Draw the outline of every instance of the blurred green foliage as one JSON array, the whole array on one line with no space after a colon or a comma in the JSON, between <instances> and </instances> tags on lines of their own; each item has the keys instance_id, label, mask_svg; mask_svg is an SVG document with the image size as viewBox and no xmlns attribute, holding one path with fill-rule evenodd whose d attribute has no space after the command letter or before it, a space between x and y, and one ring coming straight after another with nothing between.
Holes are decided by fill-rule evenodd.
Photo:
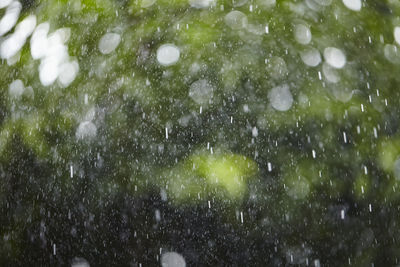
<instances>
[{"instance_id":1,"label":"blurred green foliage","mask_svg":"<svg viewBox=\"0 0 400 267\"><path fill-rule=\"evenodd\" d=\"M394 28L400 26L400 4L394 0L364 0L360 12L347 8L342 1L320 0L251 0L245 1L215 0L209 7L197 8L190 5L209 1L167 0L73 0L43 1L24 1L20 20L33 13L39 23L50 22L50 34L60 28L69 28L71 33L67 46L70 57L79 63L78 75L68 87L56 82L44 87L39 78L40 61L32 58L28 39L14 62L3 60L0 66L0 181L0 266L53 265L70 265L74 257L84 257L91 265L146 266L160 265L160 251L177 251L185 258L187 265L214 266L260 266L315 265L394 266L399 264L400 144L399 126L400 44L395 41ZM162 66L157 60L157 49L164 44L174 44L180 51L179 61L170 66ZM271 90L283 85L288 85L293 102L285 112L273 106ZM347 62L342 69L330 67L324 51L328 47L336 47L344 53ZM122 38L115 50L106 54L100 51L99 40L112 31ZM190 94L191 87L198 80L206 80L211 89L198 102ZM312 36L311 41L305 45L297 40L295 29L298 24L307 26ZM317 66L306 65L301 55L315 48L322 60ZM26 88L21 96L10 94L10 84L19 78ZM97 131L78 133L83 121L90 121ZM238 19L226 17L235 9Z\"/></svg>"}]
</instances>

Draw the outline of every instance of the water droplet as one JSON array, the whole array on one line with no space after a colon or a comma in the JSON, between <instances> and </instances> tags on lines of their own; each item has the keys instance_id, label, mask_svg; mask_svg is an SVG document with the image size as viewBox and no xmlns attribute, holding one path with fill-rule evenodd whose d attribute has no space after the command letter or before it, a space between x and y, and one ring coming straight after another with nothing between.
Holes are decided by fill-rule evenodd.
<instances>
[{"instance_id":1,"label":"water droplet","mask_svg":"<svg viewBox=\"0 0 400 267\"><path fill-rule=\"evenodd\" d=\"M79 70L79 65L77 61L72 61L74 62L66 62L60 65L60 72L58 78L58 80L63 87L66 87L72 83L76 77Z\"/></svg>"},{"instance_id":2,"label":"water droplet","mask_svg":"<svg viewBox=\"0 0 400 267\"><path fill-rule=\"evenodd\" d=\"M253 127L252 130L252 135L253 137L257 137L258 135L258 131L257 127Z\"/></svg>"},{"instance_id":3,"label":"water droplet","mask_svg":"<svg viewBox=\"0 0 400 267\"><path fill-rule=\"evenodd\" d=\"M183 257L179 254L175 252L167 252L161 255L161 266L164 267L185 267L186 265L186 263Z\"/></svg>"},{"instance_id":4,"label":"water droplet","mask_svg":"<svg viewBox=\"0 0 400 267\"><path fill-rule=\"evenodd\" d=\"M227 14L224 19L225 23L231 28L235 30L246 28L248 23L248 20L245 14L239 11L234 10L236 11L232 11Z\"/></svg>"},{"instance_id":5,"label":"water droplet","mask_svg":"<svg viewBox=\"0 0 400 267\"><path fill-rule=\"evenodd\" d=\"M394 28L394 38L396 42L400 45L400 26L398 26Z\"/></svg>"},{"instance_id":6,"label":"water droplet","mask_svg":"<svg viewBox=\"0 0 400 267\"><path fill-rule=\"evenodd\" d=\"M157 222L160 222L161 220L161 216L160 211L161 210L157 209L155 211L155 218Z\"/></svg>"},{"instance_id":7,"label":"water droplet","mask_svg":"<svg viewBox=\"0 0 400 267\"><path fill-rule=\"evenodd\" d=\"M244 5L249 1L247 0L232 0L232 3L234 7L239 7Z\"/></svg>"},{"instance_id":8,"label":"water droplet","mask_svg":"<svg viewBox=\"0 0 400 267\"><path fill-rule=\"evenodd\" d=\"M93 122L89 121L83 121L85 122L81 122L77 129L76 134L76 138L79 140L88 139L90 140L97 136L97 128Z\"/></svg>"},{"instance_id":9,"label":"water droplet","mask_svg":"<svg viewBox=\"0 0 400 267\"><path fill-rule=\"evenodd\" d=\"M9 96L12 98L17 98L21 97L24 91L24 85L22 81L18 79L16 80L14 80L9 86Z\"/></svg>"},{"instance_id":10,"label":"water droplet","mask_svg":"<svg viewBox=\"0 0 400 267\"><path fill-rule=\"evenodd\" d=\"M8 6L13 0L0 0L0 8L4 8Z\"/></svg>"},{"instance_id":11,"label":"water droplet","mask_svg":"<svg viewBox=\"0 0 400 267\"><path fill-rule=\"evenodd\" d=\"M301 58L304 63L305 64L311 67L314 67L320 64L321 60L321 56L319 51L318 50L314 48L310 48L300 53Z\"/></svg>"},{"instance_id":12,"label":"water droplet","mask_svg":"<svg viewBox=\"0 0 400 267\"><path fill-rule=\"evenodd\" d=\"M71 267L90 267L90 266L87 260L86 259L77 257L72 260Z\"/></svg>"},{"instance_id":13,"label":"water droplet","mask_svg":"<svg viewBox=\"0 0 400 267\"><path fill-rule=\"evenodd\" d=\"M355 11L360 11L362 6L361 0L342 0L344 5L349 9Z\"/></svg>"},{"instance_id":14,"label":"water droplet","mask_svg":"<svg viewBox=\"0 0 400 267\"><path fill-rule=\"evenodd\" d=\"M344 67L346 63L346 58L344 54L340 49L333 47L326 47L324 51L324 57L327 63L331 66L335 68L339 69Z\"/></svg>"},{"instance_id":15,"label":"water droplet","mask_svg":"<svg viewBox=\"0 0 400 267\"><path fill-rule=\"evenodd\" d=\"M189 0L190 5L195 8L207 8L215 4L215 0Z\"/></svg>"},{"instance_id":16,"label":"water droplet","mask_svg":"<svg viewBox=\"0 0 400 267\"><path fill-rule=\"evenodd\" d=\"M147 8L153 5L157 0L142 0L141 3L141 7L143 8Z\"/></svg>"},{"instance_id":17,"label":"water droplet","mask_svg":"<svg viewBox=\"0 0 400 267\"><path fill-rule=\"evenodd\" d=\"M172 44L165 44L161 46L160 46L157 51L157 60L161 65L166 66L172 65L176 63L179 60L180 54L179 48Z\"/></svg>"},{"instance_id":18,"label":"water droplet","mask_svg":"<svg viewBox=\"0 0 400 267\"><path fill-rule=\"evenodd\" d=\"M109 54L115 50L119 44L121 40L121 38L119 34L115 33L106 33L100 40L98 45L99 49L102 54Z\"/></svg>"},{"instance_id":19,"label":"water droplet","mask_svg":"<svg viewBox=\"0 0 400 267\"><path fill-rule=\"evenodd\" d=\"M393 165L393 170L394 176L396 179L396 180L400 181L400 157L398 157L395 161Z\"/></svg>"},{"instance_id":20,"label":"water droplet","mask_svg":"<svg viewBox=\"0 0 400 267\"><path fill-rule=\"evenodd\" d=\"M33 33L30 41L31 51L31 55L33 59L38 59L43 57L46 55L48 44L47 35L49 31L50 26L48 22L45 22L38 25Z\"/></svg>"},{"instance_id":21,"label":"water droplet","mask_svg":"<svg viewBox=\"0 0 400 267\"><path fill-rule=\"evenodd\" d=\"M31 35L36 25L36 16L30 15L17 25L13 34L12 34L5 40L1 44L0 50L0 54L1 58L5 59L9 59L18 53L21 49L25 43L27 38Z\"/></svg>"},{"instance_id":22,"label":"water droplet","mask_svg":"<svg viewBox=\"0 0 400 267\"><path fill-rule=\"evenodd\" d=\"M19 17L22 6L20 2L18 1L13 1L13 2L9 4L6 10L5 14L0 21L0 36L2 36L13 28L17 21Z\"/></svg>"},{"instance_id":23,"label":"water droplet","mask_svg":"<svg viewBox=\"0 0 400 267\"><path fill-rule=\"evenodd\" d=\"M59 67L58 60L55 58L48 58L44 60L43 60L39 67L39 77L42 84L42 85L47 86L52 84L57 78L59 74Z\"/></svg>"},{"instance_id":24,"label":"water droplet","mask_svg":"<svg viewBox=\"0 0 400 267\"><path fill-rule=\"evenodd\" d=\"M274 88L269 92L268 97L270 101L273 108L280 111L286 111L290 109L293 103L293 97L289 89L289 86L285 84Z\"/></svg>"},{"instance_id":25,"label":"water droplet","mask_svg":"<svg viewBox=\"0 0 400 267\"><path fill-rule=\"evenodd\" d=\"M259 6L267 9L268 8L274 7L276 4L276 0L257 0L257 3Z\"/></svg>"},{"instance_id":26,"label":"water droplet","mask_svg":"<svg viewBox=\"0 0 400 267\"><path fill-rule=\"evenodd\" d=\"M308 26L301 24L299 24L295 26L294 30L294 34L296 41L300 43L305 45L309 43L311 43L310 42L312 38L311 32Z\"/></svg>"},{"instance_id":27,"label":"water droplet","mask_svg":"<svg viewBox=\"0 0 400 267\"><path fill-rule=\"evenodd\" d=\"M211 99L212 99L213 95L214 88L211 83L208 80L202 79L191 84L189 91L189 97L191 97L197 104L204 105L208 104Z\"/></svg>"}]
</instances>

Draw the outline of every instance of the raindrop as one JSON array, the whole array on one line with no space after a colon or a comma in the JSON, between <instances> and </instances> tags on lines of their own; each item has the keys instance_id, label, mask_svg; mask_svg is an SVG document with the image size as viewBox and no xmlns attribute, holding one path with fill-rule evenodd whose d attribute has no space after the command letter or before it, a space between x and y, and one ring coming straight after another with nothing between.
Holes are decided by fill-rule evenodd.
<instances>
[{"instance_id":1,"label":"raindrop","mask_svg":"<svg viewBox=\"0 0 400 267\"><path fill-rule=\"evenodd\" d=\"M274 7L276 4L276 0L257 0L257 4L261 6L261 7L268 8Z\"/></svg>"},{"instance_id":2,"label":"raindrop","mask_svg":"<svg viewBox=\"0 0 400 267\"><path fill-rule=\"evenodd\" d=\"M210 82L208 80L202 79L191 84L189 91L189 97L190 97L198 104L202 105L206 105L209 101L212 98L214 89Z\"/></svg>"},{"instance_id":3,"label":"raindrop","mask_svg":"<svg viewBox=\"0 0 400 267\"><path fill-rule=\"evenodd\" d=\"M269 161L267 164L268 171L271 172L272 170L272 165Z\"/></svg>"},{"instance_id":4,"label":"raindrop","mask_svg":"<svg viewBox=\"0 0 400 267\"><path fill-rule=\"evenodd\" d=\"M258 135L258 131L257 127L253 127L252 130L252 135L253 137L257 137Z\"/></svg>"},{"instance_id":5,"label":"raindrop","mask_svg":"<svg viewBox=\"0 0 400 267\"><path fill-rule=\"evenodd\" d=\"M161 220L161 214L159 209L156 209L155 212L155 218L157 222L160 222Z\"/></svg>"},{"instance_id":6,"label":"raindrop","mask_svg":"<svg viewBox=\"0 0 400 267\"><path fill-rule=\"evenodd\" d=\"M160 196L162 201L164 201L164 202L168 200L167 192L163 189L161 189L160 192Z\"/></svg>"},{"instance_id":7,"label":"raindrop","mask_svg":"<svg viewBox=\"0 0 400 267\"><path fill-rule=\"evenodd\" d=\"M328 64L327 63L323 63L322 67L322 71L325 77L328 81L332 83L336 83L340 81L340 77L335 69Z\"/></svg>"},{"instance_id":8,"label":"raindrop","mask_svg":"<svg viewBox=\"0 0 400 267\"><path fill-rule=\"evenodd\" d=\"M400 45L400 26L398 26L394 28L394 38L396 42Z\"/></svg>"},{"instance_id":9,"label":"raindrop","mask_svg":"<svg viewBox=\"0 0 400 267\"><path fill-rule=\"evenodd\" d=\"M102 54L109 54L115 50L119 44L121 40L121 38L119 34L115 33L107 33L100 39L99 44L99 49Z\"/></svg>"},{"instance_id":10,"label":"raindrop","mask_svg":"<svg viewBox=\"0 0 400 267\"><path fill-rule=\"evenodd\" d=\"M22 81L18 79L16 80L14 80L9 86L9 96L12 98L17 98L21 97L24 92L24 85Z\"/></svg>"},{"instance_id":11,"label":"raindrop","mask_svg":"<svg viewBox=\"0 0 400 267\"><path fill-rule=\"evenodd\" d=\"M232 3L234 7L239 7L244 5L249 1L247 0L232 0Z\"/></svg>"},{"instance_id":12,"label":"raindrop","mask_svg":"<svg viewBox=\"0 0 400 267\"><path fill-rule=\"evenodd\" d=\"M30 15L17 25L14 33L12 34L1 44L0 51L1 58L5 59L9 59L18 53L25 43L30 34L32 33L35 28L36 24L36 18L34 15Z\"/></svg>"},{"instance_id":13,"label":"raindrop","mask_svg":"<svg viewBox=\"0 0 400 267\"><path fill-rule=\"evenodd\" d=\"M59 63L57 59L55 58L47 58L40 64L39 69L39 76L41 83L45 86L51 85L57 78L59 74Z\"/></svg>"},{"instance_id":14,"label":"raindrop","mask_svg":"<svg viewBox=\"0 0 400 267\"><path fill-rule=\"evenodd\" d=\"M270 101L273 108L279 111L286 111L290 109L293 103L293 97L289 89L289 86L285 84L274 88L269 92L268 97Z\"/></svg>"},{"instance_id":15,"label":"raindrop","mask_svg":"<svg viewBox=\"0 0 400 267\"><path fill-rule=\"evenodd\" d=\"M344 5L349 9L355 11L360 11L362 6L361 0L342 0Z\"/></svg>"},{"instance_id":16,"label":"raindrop","mask_svg":"<svg viewBox=\"0 0 400 267\"><path fill-rule=\"evenodd\" d=\"M19 38L24 39L25 39L30 36L35 29L36 25L36 16L34 15L30 15L27 17L16 26L14 35L17 35Z\"/></svg>"},{"instance_id":17,"label":"raindrop","mask_svg":"<svg viewBox=\"0 0 400 267\"><path fill-rule=\"evenodd\" d=\"M377 129L375 126L373 129L374 137L377 138L378 138L378 134Z\"/></svg>"},{"instance_id":18,"label":"raindrop","mask_svg":"<svg viewBox=\"0 0 400 267\"><path fill-rule=\"evenodd\" d=\"M13 28L17 21L19 17L20 12L22 8L21 2L17 1L13 1L7 8L5 14L1 20L0 21L0 36L2 36Z\"/></svg>"},{"instance_id":19,"label":"raindrop","mask_svg":"<svg viewBox=\"0 0 400 267\"><path fill-rule=\"evenodd\" d=\"M304 63L305 64L311 67L314 67L320 64L321 60L321 56L319 51L318 50L314 48L311 48L304 51L300 53L301 58Z\"/></svg>"},{"instance_id":20,"label":"raindrop","mask_svg":"<svg viewBox=\"0 0 400 267\"><path fill-rule=\"evenodd\" d=\"M77 258L79 257L72 259L71 267L90 267L90 263L89 265L88 261L83 258Z\"/></svg>"},{"instance_id":21,"label":"raindrop","mask_svg":"<svg viewBox=\"0 0 400 267\"><path fill-rule=\"evenodd\" d=\"M4 8L8 6L13 0L0 0L0 8Z\"/></svg>"},{"instance_id":22,"label":"raindrop","mask_svg":"<svg viewBox=\"0 0 400 267\"><path fill-rule=\"evenodd\" d=\"M69 61L68 48L63 44L69 39L70 33L70 29L66 28L59 29L53 33L47 38L48 24L42 24L37 27L42 29L38 32L38 28L33 34L31 44L31 53L34 58L36 57L41 58L41 63L39 66L39 77L42 85L47 86L51 85L57 79L61 72L60 68L64 62L65 63ZM62 81L66 82L70 82L71 76L68 75L71 73L66 73L64 77L62 77ZM43 48L38 48L37 45L43 45ZM39 42L36 45L35 42Z\"/></svg>"},{"instance_id":23,"label":"raindrop","mask_svg":"<svg viewBox=\"0 0 400 267\"><path fill-rule=\"evenodd\" d=\"M186 265L186 263L183 257L179 254L175 252L167 252L161 255L161 266L164 267L185 267Z\"/></svg>"},{"instance_id":24,"label":"raindrop","mask_svg":"<svg viewBox=\"0 0 400 267\"><path fill-rule=\"evenodd\" d=\"M302 24L299 24L295 26L294 30L294 34L296 41L300 43L305 45L309 43L311 43L310 42L312 38L311 32L308 26L306 26Z\"/></svg>"},{"instance_id":25,"label":"raindrop","mask_svg":"<svg viewBox=\"0 0 400 267\"><path fill-rule=\"evenodd\" d=\"M172 65L176 63L179 60L180 54L179 48L172 44L165 44L161 46L160 46L157 51L157 60L161 65L166 66Z\"/></svg>"},{"instance_id":26,"label":"raindrop","mask_svg":"<svg viewBox=\"0 0 400 267\"><path fill-rule=\"evenodd\" d=\"M79 66L76 60L72 62L68 62L64 63L60 66L60 72L58 78L58 79L60 83L63 87L67 87L75 78L79 70Z\"/></svg>"},{"instance_id":27,"label":"raindrop","mask_svg":"<svg viewBox=\"0 0 400 267\"><path fill-rule=\"evenodd\" d=\"M189 0L190 5L195 8L207 8L215 4L215 0Z\"/></svg>"},{"instance_id":28,"label":"raindrop","mask_svg":"<svg viewBox=\"0 0 400 267\"><path fill-rule=\"evenodd\" d=\"M400 157L398 157L395 161L393 165L393 170L394 176L396 179L396 180L400 181Z\"/></svg>"},{"instance_id":29,"label":"raindrop","mask_svg":"<svg viewBox=\"0 0 400 267\"><path fill-rule=\"evenodd\" d=\"M97 128L93 122L89 121L83 121L85 122L81 122L77 129L76 133L76 137L78 140L87 139L93 139L97 134Z\"/></svg>"},{"instance_id":30,"label":"raindrop","mask_svg":"<svg viewBox=\"0 0 400 267\"><path fill-rule=\"evenodd\" d=\"M143 8L147 8L153 5L157 0L142 0L141 3L141 7Z\"/></svg>"},{"instance_id":31,"label":"raindrop","mask_svg":"<svg viewBox=\"0 0 400 267\"><path fill-rule=\"evenodd\" d=\"M248 23L248 20L245 14L239 11L237 11L235 10L230 12L225 16L224 20L227 25L231 28L235 30L246 28Z\"/></svg>"},{"instance_id":32,"label":"raindrop","mask_svg":"<svg viewBox=\"0 0 400 267\"><path fill-rule=\"evenodd\" d=\"M48 22L46 22L38 25L32 35L30 43L31 47L31 55L33 59L38 59L43 57L46 55L48 44L47 35L49 31L50 26Z\"/></svg>"},{"instance_id":33,"label":"raindrop","mask_svg":"<svg viewBox=\"0 0 400 267\"><path fill-rule=\"evenodd\" d=\"M324 57L327 63L331 66L335 68L339 69L344 67L346 63L346 58L344 54L340 49L333 47L326 47L324 51Z\"/></svg>"}]
</instances>

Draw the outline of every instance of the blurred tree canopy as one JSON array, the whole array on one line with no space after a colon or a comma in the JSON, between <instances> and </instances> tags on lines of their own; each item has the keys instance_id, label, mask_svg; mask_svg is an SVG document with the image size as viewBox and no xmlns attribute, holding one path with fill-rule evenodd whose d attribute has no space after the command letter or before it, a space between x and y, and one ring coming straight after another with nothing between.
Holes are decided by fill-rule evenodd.
<instances>
[{"instance_id":1,"label":"blurred tree canopy","mask_svg":"<svg viewBox=\"0 0 400 267\"><path fill-rule=\"evenodd\" d=\"M396 266L400 259L400 136L399 132L400 114L400 3L396 0L110 0L0 0L0 86L0 266L53 265L70 265L82 257L93 266L160 266L163 253L170 251L180 253L188 266L284 266L288 265L335 266Z\"/></svg>"}]
</instances>

